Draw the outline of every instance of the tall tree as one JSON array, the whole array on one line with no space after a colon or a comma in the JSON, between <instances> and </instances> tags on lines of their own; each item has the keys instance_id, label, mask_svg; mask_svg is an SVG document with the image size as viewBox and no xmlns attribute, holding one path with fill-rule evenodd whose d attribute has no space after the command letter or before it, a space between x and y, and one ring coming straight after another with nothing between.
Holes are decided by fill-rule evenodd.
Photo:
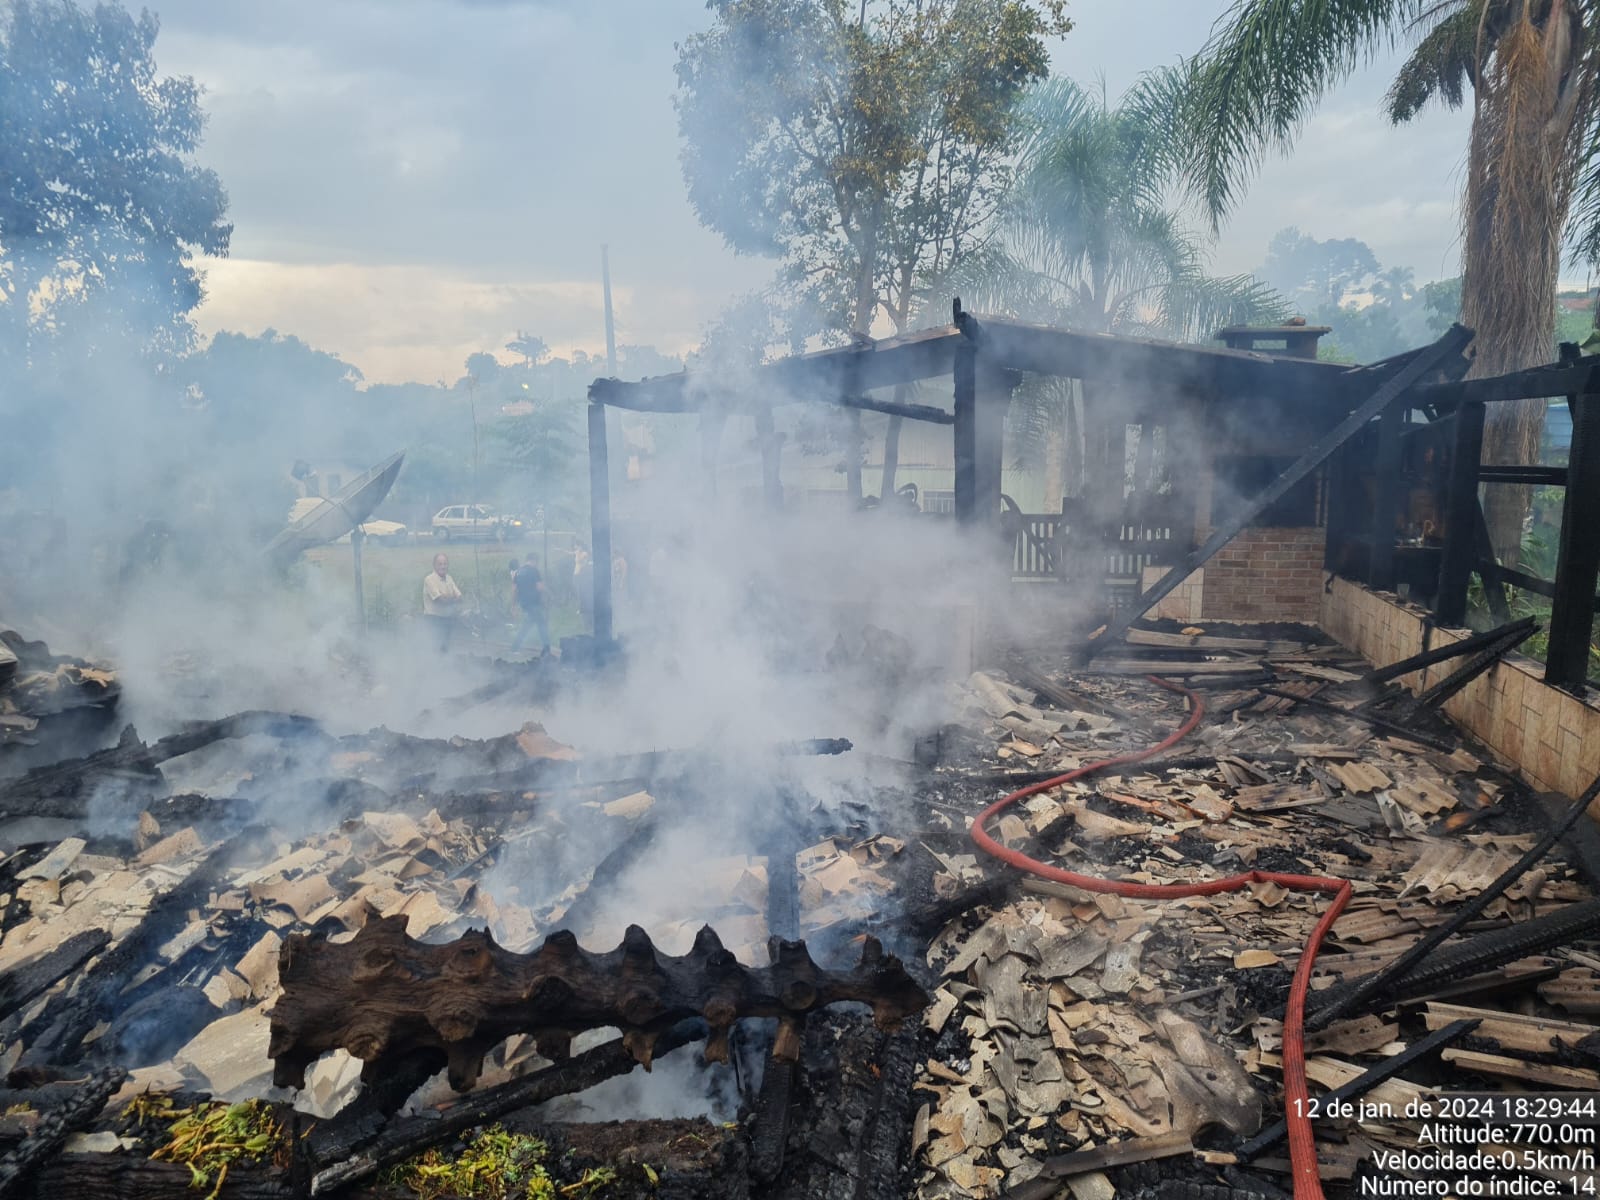
<instances>
[{"instance_id":1,"label":"tall tree","mask_svg":"<svg viewBox=\"0 0 1600 1200\"><path fill-rule=\"evenodd\" d=\"M42 338L77 327L166 353L188 349L194 336L187 318L204 294L195 254L225 255L232 227L225 222L226 196L216 175L191 163L205 123L193 79L158 76L152 55L159 22L147 11L136 18L115 4L103 3L88 11L70 0L13 0L0 38L0 348L26 362L39 356Z\"/></svg>"},{"instance_id":2,"label":"tall tree","mask_svg":"<svg viewBox=\"0 0 1600 1200\"><path fill-rule=\"evenodd\" d=\"M803 297L803 323L819 331L867 336L880 314L901 331L918 303L919 287L944 275L980 241L1004 191L1017 133L1012 104L1025 86L1048 72L1047 36L1068 31L1063 0L709 0L715 24L679 48L677 104L689 198L700 219L738 251L779 257L785 283ZM851 491L860 496L859 450L851 448L848 462ZM894 421L886 450L884 488L893 487Z\"/></svg>"},{"instance_id":3,"label":"tall tree","mask_svg":"<svg viewBox=\"0 0 1600 1200\"><path fill-rule=\"evenodd\" d=\"M1599 5L1593 0L1235 0L1195 68L1195 102L1187 109L1196 147L1192 182L1216 218L1226 212L1266 153L1288 147L1323 95L1350 74L1365 56L1409 32L1418 37L1388 96L1388 115L1397 122L1408 120L1434 100L1455 107L1471 101L1473 112L1465 183L1462 316L1477 334L1473 373L1480 377L1538 364L1550 356L1561 246L1579 166L1596 141ZM1536 455L1545 406L1530 401L1492 406L1486 430L1486 455L1499 462L1528 462ZM1525 489L1500 486L1487 489L1491 536L1500 555L1515 560L1529 500Z\"/></svg>"},{"instance_id":4,"label":"tall tree","mask_svg":"<svg viewBox=\"0 0 1600 1200\"><path fill-rule=\"evenodd\" d=\"M1302 233L1297 227L1287 227L1274 235L1269 245L1266 261L1255 274L1288 296L1306 301L1313 306L1341 304L1348 292L1361 288L1374 281L1380 270L1376 256L1366 243L1354 238L1320 240Z\"/></svg>"},{"instance_id":5,"label":"tall tree","mask_svg":"<svg viewBox=\"0 0 1600 1200\"><path fill-rule=\"evenodd\" d=\"M1088 331L1200 341L1225 324L1280 320L1288 310L1275 291L1248 274L1217 278L1206 271L1205 241L1174 208L1180 158L1170 115L1185 82L1181 72L1169 70L1145 74L1113 107L1103 90L1088 90L1067 79L1053 79L1032 92L1022 110L1027 132L1017 184L1002 221L1000 239L961 271L962 294L989 311L1009 311L1033 320ZM1104 392L1086 397L1063 381L1031 384L1021 392L1014 426L1042 434L1047 485L1054 494L1083 487L1077 464L1087 463L1098 478L1089 486L1109 515L1121 504L1123 460L1115 427L1116 398Z\"/></svg>"}]
</instances>

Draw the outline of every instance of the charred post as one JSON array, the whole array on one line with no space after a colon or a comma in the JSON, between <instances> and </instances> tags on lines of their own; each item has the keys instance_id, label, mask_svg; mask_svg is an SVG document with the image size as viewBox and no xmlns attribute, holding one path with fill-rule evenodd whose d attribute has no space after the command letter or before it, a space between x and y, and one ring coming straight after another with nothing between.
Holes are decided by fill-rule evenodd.
<instances>
[{"instance_id":1,"label":"charred post","mask_svg":"<svg viewBox=\"0 0 1600 1200\"><path fill-rule=\"evenodd\" d=\"M1595 594L1600 572L1600 524L1594 517L1600 510L1600 392L1569 398L1573 424L1566 495L1561 527L1549 637L1545 682L1581 694L1585 688L1594 624Z\"/></svg>"}]
</instances>

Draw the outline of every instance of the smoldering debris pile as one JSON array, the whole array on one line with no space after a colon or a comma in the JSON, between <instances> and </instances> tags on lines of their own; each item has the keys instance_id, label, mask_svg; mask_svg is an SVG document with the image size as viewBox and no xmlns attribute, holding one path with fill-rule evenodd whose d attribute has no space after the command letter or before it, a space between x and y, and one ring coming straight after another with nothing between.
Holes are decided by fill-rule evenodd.
<instances>
[{"instance_id":1,"label":"smoldering debris pile","mask_svg":"<svg viewBox=\"0 0 1600 1200\"><path fill-rule=\"evenodd\" d=\"M1003 662L968 679L925 765L828 809L806 799L797 765L848 747L832 740L756 748L787 780L761 796L740 791L718 750L580 756L534 723L489 740L415 738L382 729L338 738L301 716L250 712L8 774L0 813L63 826L0 860L0 1035L7 1086L0 1138L0 1192L184 1195L195 1179L221 1196L299 1196L373 1187L416 1196L516 1176L585 1196L1021 1198L1152 1198L1215 1185L1265 1198L1285 1191L1283 1018L1290 977L1326 900L1262 881L1234 893L1162 900L1094 893L1004 869L971 843L971 818L1011 789L1159 741L1181 718L1182 703L1138 678L1152 670L1199 688L1210 712L1190 737L1157 757L1050 788L1010 808L989 826L1005 846L1084 874L1152 885L1198 883L1250 869L1350 879L1355 895L1316 962L1305 1067L1314 1091L1368 1097L1363 1117L1318 1122L1318 1149L1329 1190L1355 1189L1381 1149L1416 1145L1408 1103L1460 1088L1600 1089L1600 902L1582 837L1546 854L1546 807L1506 770L1347 653L1303 630L1212 632L1142 630L1091 670L1064 671L1061 651ZM740 1118L584 1124L538 1106L632 1074L641 1061L703 1094L726 1072ZM688 819L707 790L782 811L755 845ZM1446 931L1457 936L1412 965L1407 952ZM626 1112L595 1099L594 1119Z\"/></svg>"},{"instance_id":2,"label":"smoldering debris pile","mask_svg":"<svg viewBox=\"0 0 1600 1200\"><path fill-rule=\"evenodd\" d=\"M52 740L88 731L110 719L121 691L114 672L78 659L53 654L43 641L30 641L14 630L0 630L0 755L24 755L27 751L43 748L46 754Z\"/></svg>"},{"instance_id":3,"label":"smoldering debris pile","mask_svg":"<svg viewBox=\"0 0 1600 1200\"><path fill-rule=\"evenodd\" d=\"M148 744L130 728L107 750L10 773L0 790L0 816L72 831L19 845L0 861L0 1029L11 1111L0 1127L0 1148L23 1178L42 1194L70 1183L131 1194L182 1195L191 1173L274 1194L274 1162L322 1188L358 1185L559 1095L579 1091L710 1035L705 1059L743 1058L739 1072L758 1080L762 1037L780 1057L798 1055L806 1014L845 999L865 1004L887 1025L920 1012L927 995L874 940L859 942L843 970L771 932L803 934L878 915L893 887L883 872L904 846L893 838L830 836L808 848L797 834L774 893L765 854L701 854L692 864L695 886L649 898L641 913L663 944L629 928L616 951L589 955L579 945L604 947L621 911L611 891L629 863L679 823L682 792L717 769L700 750L584 759L533 723L500 738L427 740L380 730L336 739L306 717L247 713L189 725ZM688 1176L722 1169L727 1132L702 1123L703 1148L672 1152ZM773 748L779 758L847 751L848 742L829 740ZM238 1152L196 1160L197 1129ZM614 1041L572 1046L573 1035L613 1025L625 1033ZM322 1118L320 1131L291 1156L294 1122ZM450 1103L451 1122L401 1110L412 1104ZM576 1185L590 1169L565 1164L551 1177ZM436 965L433 999L413 967ZM696 913L713 913L717 929L690 923Z\"/></svg>"}]
</instances>

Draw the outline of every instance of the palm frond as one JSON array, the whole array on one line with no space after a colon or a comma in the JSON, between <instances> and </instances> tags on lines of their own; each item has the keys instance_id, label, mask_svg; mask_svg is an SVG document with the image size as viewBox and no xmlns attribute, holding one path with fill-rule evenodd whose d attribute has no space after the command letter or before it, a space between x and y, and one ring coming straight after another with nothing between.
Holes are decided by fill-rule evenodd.
<instances>
[{"instance_id":1,"label":"palm frond","mask_svg":"<svg viewBox=\"0 0 1600 1200\"><path fill-rule=\"evenodd\" d=\"M1193 140L1187 183L1215 225L1228 212L1269 153L1287 149L1324 94L1348 76L1370 55L1390 45L1408 17L1416 17L1425 6L1417 0L1238 0L1220 20L1194 71L1195 87L1183 113L1186 134Z\"/></svg>"},{"instance_id":2,"label":"palm frond","mask_svg":"<svg viewBox=\"0 0 1600 1200\"><path fill-rule=\"evenodd\" d=\"M1481 36L1488 0L1462 0L1445 13L1443 5L1438 6L1435 23L1422 37L1401 67L1385 98L1386 109L1391 120L1397 124L1410 120L1431 101L1438 100L1451 108L1460 107L1468 87L1477 76L1481 67L1480 56L1490 40Z\"/></svg>"}]
</instances>

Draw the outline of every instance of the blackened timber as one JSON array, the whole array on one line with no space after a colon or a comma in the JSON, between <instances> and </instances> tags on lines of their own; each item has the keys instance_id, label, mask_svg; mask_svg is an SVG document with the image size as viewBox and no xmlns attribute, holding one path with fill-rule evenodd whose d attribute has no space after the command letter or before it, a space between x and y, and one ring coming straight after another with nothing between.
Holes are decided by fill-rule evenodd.
<instances>
[{"instance_id":1,"label":"blackened timber","mask_svg":"<svg viewBox=\"0 0 1600 1200\"><path fill-rule=\"evenodd\" d=\"M1456 409L1456 442L1450 456L1450 479L1445 487L1445 546L1438 558L1438 584L1434 597L1434 612L1444 626L1460 626L1467 620L1467 589L1477 557L1478 463L1483 457L1483 403L1475 400Z\"/></svg>"},{"instance_id":2,"label":"blackened timber","mask_svg":"<svg viewBox=\"0 0 1600 1200\"><path fill-rule=\"evenodd\" d=\"M956 351L953 370L954 396L954 513L959 522L970 523L977 512L977 348L965 338Z\"/></svg>"},{"instance_id":3,"label":"blackened timber","mask_svg":"<svg viewBox=\"0 0 1600 1200\"><path fill-rule=\"evenodd\" d=\"M1573 425L1569 462L1569 478L1563 511L1550 624L1545 682L1583 695L1593 635L1596 588L1600 578L1600 393L1591 392L1569 399Z\"/></svg>"},{"instance_id":4,"label":"blackened timber","mask_svg":"<svg viewBox=\"0 0 1600 1200\"><path fill-rule=\"evenodd\" d=\"M1447 412L1462 403L1483 403L1566 396L1590 391L1600 357L1592 356L1570 366L1545 366L1477 380L1420 386L1416 389L1415 400L1419 405L1428 404Z\"/></svg>"},{"instance_id":5,"label":"blackened timber","mask_svg":"<svg viewBox=\"0 0 1600 1200\"><path fill-rule=\"evenodd\" d=\"M378 1172L424 1150L449 1141L467 1130L499 1120L511 1113L572 1092L582 1091L612 1077L630 1072L637 1064L623 1038L614 1039L542 1070L475 1093L442 1113L395 1120L357 1156L343 1161L315 1163L310 1192L316 1197L369 1179ZM664 1032L654 1046L657 1060L704 1035L704 1024L688 1020Z\"/></svg>"},{"instance_id":6,"label":"blackened timber","mask_svg":"<svg viewBox=\"0 0 1600 1200\"><path fill-rule=\"evenodd\" d=\"M591 403L588 409L588 428L590 457L591 555L593 634L597 643L602 646L610 642L613 636L612 619L613 611L611 555L611 530L607 436L604 404Z\"/></svg>"},{"instance_id":7,"label":"blackened timber","mask_svg":"<svg viewBox=\"0 0 1600 1200\"><path fill-rule=\"evenodd\" d=\"M155 775L154 768L161 763L184 755L223 739L259 734L280 738L327 738L318 722L308 717L263 710L251 710L216 720L191 723L150 745L141 742L130 725L118 745L87 756L31 770L23 777L6 781L0 794L7 806L0 806L0 815L24 812L40 816L33 807L9 807L11 802L42 797L77 797L88 782L113 774ZM60 815L83 815L76 811Z\"/></svg>"},{"instance_id":8,"label":"blackened timber","mask_svg":"<svg viewBox=\"0 0 1600 1200\"><path fill-rule=\"evenodd\" d=\"M1496 641L1480 650L1470 659L1420 694L1416 702L1418 708L1437 708L1462 690L1473 680L1488 670L1513 649L1533 635L1538 626L1530 625L1503 632Z\"/></svg>"},{"instance_id":9,"label":"blackened timber","mask_svg":"<svg viewBox=\"0 0 1600 1200\"><path fill-rule=\"evenodd\" d=\"M183 1164L151 1161L130 1153L58 1153L41 1166L32 1177L31 1196L36 1200L49 1200L70 1195L76 1200L189 1200L203 1194L195 1191L192 1171ZM299 1192L271 1165L263 1167L230 1167L224 1193L230 1200L295 1200Z\"/></svg>"},{"instance_id":10,"label":"blackened timber","mask_svg":"<svg viewBox=\"0 0 1600 1200\"><path fill-rule=\"evenodd\" d=\"M1476 569L1482 582L1488 606L1492 617L1498 625L1508 623L1511 619L1503 568L1498 564L1481 501L1475 494L1473 508L1473 532L1476 548L1477 560Z\"/></svg>"},{"instance_id":11,"label":"blackened timber","mask_svg":"<svg viewBox=\"0 0 1600 1200\"><path fill-rule=\"evenodd\" d=\"M15 966L0 978L0 1019L8 1017L103 949L112 939L105 929L92 929L78 933L48 952Z\"/></svg>"},{"instance_id":12,"label":"blackened timber","mask_svg":"<svg viewBox=\"0 0 1600 1200\"><path fill-rule=\"evenodd\" d=\"M1392 591L1395 585L1395 545L1398 534L1396 521L1402 498L1404 481L1401 474L1401 436L1407 415L1407 405L1393 404L1379 416L1379 433L1376 466L1376 496L1371 533L1371 556L1369 562L1369 584L1377 590Z\"/></svg>"},{"instance_id":13,"label":"blackened timber","mask_svg":"<svg viewBox=\"0 0 1600 1200\"><path fill-rule=\"evenodd\" d=\"M879 400L869 397L859 397L843 396L838 399L838 404L845 408L877 412L937 424L954 424L956 418L953 413L928 405Z\"/></svg>"},{"instance_id":14,"label":"blackened timber","mask_svg":"<svg viewBox=\"0 0 1600 1200\"><path fill-rule=\"evenodd\" d=\"M1534 617L1526 617L1519 621L1424 651L1367 673L1363 682L1370 684L1381 684L1429 666L1484 649L1516 630L1523 628L1532 629L1535 625Z\"/></svg>"},{"instance_id":15,"label":"blackened timber","mask_svg":"<svg viewBox=\"0 0 1600 1200\"><path fill-rule=\"evenodd\" d=\"M0 1198L14 1194L29 1174L53 1156L73 1133L88 1126L99 1114L127 1077L127 1072L122 1067L109 1067L92 1072L69 1101L43 1115L33 1132L0 1160Z\"/></svg>"},{"instance_id":16,"label":"blackened timber","mask_svg":"<svg viewBox=\"0 0 1600 1200\"><path fill-rule=\"evenodd\" d=\"M1520 570L1496 564L1495 569L1505 584L1549 598L1553 598L1557 587L1553 581L1539 578ZM1600 614L1600 594L1594 600L1594 611Z\"/></svg>"},{"instance_id":17,"label":"blackened timber","mask_svg":"<svg viewBox=\"0 0 1600 1200\"><path fill-rule=\"evenodd\" d=\"M1480 1019L1470 1018L1455 1021L1415 1042L1400 1053L1369 1069L1325 1096L1323 1108L1332 1110L1337 1103L1356 1099L1477 1028ZM1287 1136L1287 1121L1279 1120L1238 1147L1235 1153L1240 1162L1248 1162Z\"/></svg>"},{"instance_id":18,"label":"blackened timber","mask_svg":"<svg viewBox=\"0 0 1600 1200\"><path fill-rule=\"evenodd\" d=\"M1082 647L1089 657L1110 645L1119 644L1131 624L1162 599L1171 594L1194 571L1205 564L1247 526L1297 485L1364 426L1397 402L1417 380L1441 360L1464 349L1472 338L1472 331L1458 324L1384 383L1374 395L1310 447L1275 482L1238 509L1207 540L1114 619L1099 639Z\"/></svg>"}]
</instances>

